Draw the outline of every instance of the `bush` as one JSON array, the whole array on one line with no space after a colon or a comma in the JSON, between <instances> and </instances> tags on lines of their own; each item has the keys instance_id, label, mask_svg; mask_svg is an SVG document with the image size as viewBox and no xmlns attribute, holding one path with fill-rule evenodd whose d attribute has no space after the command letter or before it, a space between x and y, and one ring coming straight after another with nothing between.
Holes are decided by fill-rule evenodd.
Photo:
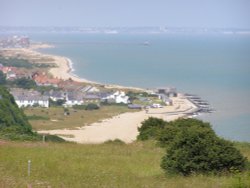
<instances>
[{"instance_id":1,"label":"bush","mask_svg":"<svg viewBox=\"0 0 250 188\"><path fill-rule=\"evenodd\" d=\"M104 142L104 144L108 144L121 145L125 145L125 142L119 139L114 139L116 140L108 140Z\"/></svg>"},{"instance_id":2,"label":"bush","mask_svg":"<svg viewBox=\"0 0 250 188\"><path fill-rule=\"evenodd\" d=\"M86 106L86 110L98 110L99 108L99 106L97 104L91 103Z\"/></svg>"},{"instance_id":3,"label":"bush","mask_svg":"<svg viewBox=\"0 0 250 188\"><path fill-rule=\"evenodd\" d=\"M161 131L167 123L163 120L158 118L156 118L151 117L146 120L142 122L142 126L138 128L139 134L137 137L138 140L142 140L155 139L158 137Z\"/></svg>"},{"instance_id":4,"label":"bush","mask_svg":"<svg viewBox=\"0 0 250 188\"><path fill-rule=\"evenodd\" d=\"M242 171L246 166L246 158L243 157L239 151L235 148L231 142L222 139L216 136L211 128L209 129L206 123L201 122L203 121L195 120L195 121L200 123L200 126L192 124L193 121L188 120L189 124L183 126L179 126L176 130L175 135L172 140L171 138L170 144L167 150L167 154L163 157L162 161L161 166L166 172L179 173L183 175L188 175L194 173L208 173L212 172L216 173L225 172L229 172L233 170L237 170ZM177 120L177 126L181 122ZM183 122L184 120L180 121Z\"/></svg>"},{"instance_id":5,"label":"bush","mask_svg":"<svg viewBox=\"0 0 250 188\"><path fill-rule=\"evenodd\" d=\"M86 109L86 105L73 105L73 107L72 105L73 109L78 110L85 110Z\"/></svg>"},{"instance_id":6,"label":"bush","mask_svg":"<svg viewBox=\"0 0 250 188\"><path fill-rule=\"evenodd\" d=\"M170 122L166 123L164 127L159 132L159 134L157 138L158 142L161 147L168 147L173 141L174 140L177 133L184 129L188 129L189 128L194 127L198 129L201 128L205 130L214 136L215 136L215 132L212 129L210 124L196 119L177 119L177 120Z\"/></svg>"},{"instance_id":7,"label":"bush","mask_svg":"<svg viewBox=\"0 0 250 188\"><path fill-rule=\"evenodd\" d=\"M0 72L0 85L2 85L6 84L6 76L1 70Z\"/></svg>"},{"instance_id":8,"label":"bush","mask_svg":"<svg viewBox=\"0 0 250 188\"><path fill-rule=\"evenodd\" d=\"M57 99L59 100L54 101L51 99L49 99L49 103L51 107L54 106L54 107L63 106L63 105L66 101L67 100L61 99Z\"/></svg>"}]
</instances>

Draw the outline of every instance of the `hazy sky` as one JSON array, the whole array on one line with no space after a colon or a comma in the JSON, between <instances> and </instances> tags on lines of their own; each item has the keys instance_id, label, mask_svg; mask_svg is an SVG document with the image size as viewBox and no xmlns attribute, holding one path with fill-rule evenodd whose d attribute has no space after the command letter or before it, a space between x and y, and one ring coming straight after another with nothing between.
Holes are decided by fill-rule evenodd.
<instances>
[{"instance_id":1,"label":"hazy sky","mask_svg":"<svg viewBox=\"0 0 250 188\"><path fill-rule=\"evenodd\" d=\"M250 28L250 0L0 0L0 25L5 26L81 26L85 27L94 26L159 26L206 27L225 27Z\"/></svg>"}]
</instances>

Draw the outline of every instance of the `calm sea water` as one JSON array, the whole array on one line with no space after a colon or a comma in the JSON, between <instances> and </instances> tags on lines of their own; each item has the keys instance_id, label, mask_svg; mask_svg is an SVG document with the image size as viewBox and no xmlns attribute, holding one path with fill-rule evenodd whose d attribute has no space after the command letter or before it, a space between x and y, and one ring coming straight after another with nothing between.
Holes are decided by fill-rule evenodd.
<instances>
[{"instance_id":1,"label":"calm sea water","mask_svg":"<svg viewBox=\"0 0 250 188\"><path fill-rule=\"evenodd\" d=\"M103 83L108 83L147 88L152 88L162 86L172 86L177 87L178 91L196 94L209 102L216 112L212 114L199 116L202 119L211 122L216 133L221 136L228 139L240 141L250 141L250 36L228 35L201 35L197 36L173 35L131 35L79 34L34 34L30 36L37 41L49 42L56 45L56 48L43 50L43 52L65 56L70 58L74 63L75 74L81 77L91 80Z\"/></svg>"}]
</instances>

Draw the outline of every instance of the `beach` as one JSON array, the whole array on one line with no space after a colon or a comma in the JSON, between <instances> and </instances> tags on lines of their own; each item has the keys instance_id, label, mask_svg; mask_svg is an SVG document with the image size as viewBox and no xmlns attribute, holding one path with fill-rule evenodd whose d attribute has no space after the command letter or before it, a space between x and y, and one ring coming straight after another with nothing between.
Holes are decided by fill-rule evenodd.
<instances>
[{"instance_id":1,"label":"beach","mask_svg":"<svg viewBox=\"0 0 250 188\"><path fill-rule=\"evenodd\" d=\"M55 78L66 80L71 79L77 82L92 83L96 83L86 79L77 77L76 75L72 74L72 63L70 59L65 57L47 54L41 53L36 50L40 49L49 48L53 48L53 46L46 44L35 44L30 46L30 48L14 48L4 49L2 50L4 54L5 57L13 57L18 56L22 58L31 60L31 62L36 63L38 59L42 59L46 60L45 63L55 64L55 67L49 69L49 73ZM45 62L39 61L39 63L43 63Z\"/></svg>"},{"instance_id":2,"label":"beach","mask_svg":"<svg viewBox=\"0 0 250 188\"><path fill-rule=\"evenodd\" d=\"M173 106L167 106L162 108L150 109L146 112L147 111L131 112L122 114L114 117L110 119L106 119L100 122L94 123L88 126L84 126L74 130L70 129L64 129L44 131L38 131L38 133L43 134L48 134L57 135L68 141L84 144L85 143L97 144L105 142L105 141L119 139L126 143L130 143L136 140L138 133L138 127L140 127L142 122L150 117L162 118L166 121L170 121L187 116L188 113L195 111L198 108L180 94L178 97L173 97Z\"/></svg>"}]
</instances>

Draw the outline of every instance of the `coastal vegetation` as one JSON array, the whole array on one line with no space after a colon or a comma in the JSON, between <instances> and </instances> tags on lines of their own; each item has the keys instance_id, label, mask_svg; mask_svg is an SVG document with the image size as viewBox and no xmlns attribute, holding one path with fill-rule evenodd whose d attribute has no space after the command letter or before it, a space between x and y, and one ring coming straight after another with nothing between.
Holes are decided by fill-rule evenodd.
<instances>
[{"instance_id":1,"label":"coastal vegetation","mask_svg":"<svg viewBox=\"0 0 250 188\"><path fill-rule=\"evenodd\" d=\"M10 57L8 58L0 56L0 64L4 65L2 66L7 66L21 68L31 69L34 68L50 68L55 67L55 65L50 63L33 63L29 60L27 59L23 59L16 57Z\"/></svg>"},{"instance_id":2,"label":"coastal vegetation","mask_svg":"<svg viewBox=\"0 0 250 188\"><path fill-rule=\"evenodd\" d=\"M0 72L0 85L4 85L6 82L6 76L1 70Z\"/></svg>"},{"instance_id":3,"label":"coastal vegetation","mask_svg":"<svg viewBox=\"0 0 250 188\"><path fill-rule=\"evenodd\" d=\"M13 97L4 87L0 86L0 131L0 136L1 138L12 139L23 139L28 138L26 139L31 139L36 136L32 131L32 129L25 115L17 106Z\"/></svg>"},{"instance_id":4,"label":"coastal vegetation","mask_svg":"<svg viewBox=\"0 0 250 188\"><path fill-rule=\"evenodd\" d=\"M235 148L231 142L218 137L212 129L209 123L202 122L201 120L191 119L180 119L170 122L164 122L163 120L152 117L142 123L142 127L138 128L139 132L138 139L143 140L154 139L158 140L159 145L166 148L166 153L162 159L161 166L166 173L175 173L185 175L189 175L193 173L229 173L232 171L241 171L245 170L247 163L247 159Z\"/></svg>"},{"instance_id":5,"label":"coastal vegetation","mask_svg":"<svg viewBox=\"0 0 250 188\"><path fill-rule=\"evenodd\" d=\"M2 86L0 86L0 139L11 140L18 140L23 141L30 140L37 141L42 140L42 136L33 131L31 126L26 115L23 113L22 109L18 108L13 97L7 90L7 89ZM48 141L64 141L64 140L56 136L50 135L48 135L47 138Z\"/></svg>"}]
</instances>

